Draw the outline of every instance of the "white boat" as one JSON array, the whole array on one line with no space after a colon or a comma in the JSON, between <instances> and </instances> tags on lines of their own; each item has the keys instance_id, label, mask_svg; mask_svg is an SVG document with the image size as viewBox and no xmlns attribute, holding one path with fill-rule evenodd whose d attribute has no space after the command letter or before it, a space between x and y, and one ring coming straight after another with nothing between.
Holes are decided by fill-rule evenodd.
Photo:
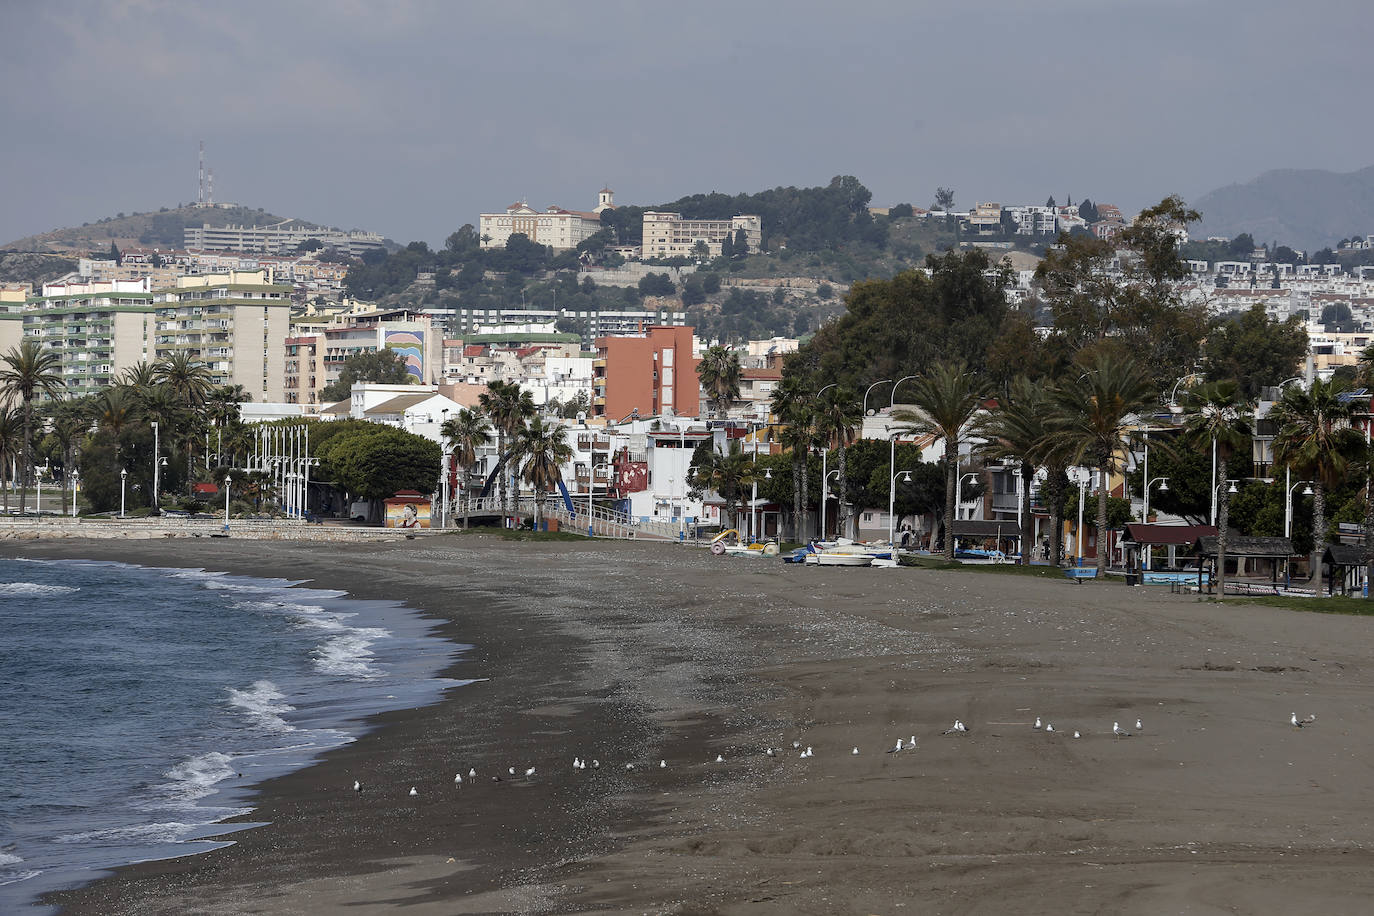
<instances>
[{"instance_id":1,"label":"white boat","mask_svg":"<svg viewBox=\"0 0 1374 916\"><path fill-rule=\"evenodd\" d=\"M875 558L867 552L834 548L810 555L806 559L806 563L813 565L826 566L870 566Z\"/></svg>"}]
</instances>

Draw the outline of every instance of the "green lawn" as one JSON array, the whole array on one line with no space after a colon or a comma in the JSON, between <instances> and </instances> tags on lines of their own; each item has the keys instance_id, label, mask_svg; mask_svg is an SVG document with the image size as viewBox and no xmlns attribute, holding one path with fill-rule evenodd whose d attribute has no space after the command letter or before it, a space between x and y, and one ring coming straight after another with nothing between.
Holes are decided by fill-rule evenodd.
<instances>
[{"instance_id":1,"label":"green lawn","mask_svg":"<svg viewBox=\"0 0 1374 916\"><path fill-rule=\"evenodd\" d=\"M1247 596L1224 599L1224 603L1230 605L1257 604L1273 606L1292 610L1318 613L1341 614L1363 616L1374 616L1374 601L1356 597L1335 596L1326 598L1288 597L1274 596Z\"/></svg>"},{"instance_id":2,"label":"green lawn","mask_svg":"<svg viewBox=\"0 0 1374 916\"><path fill-rule=\"evenodd\" d=\"M1026 576L1039 578L1064 579L1063 573L1060 568L1039 565L1021 566L1012 563L996 564L967 564L956 561L948 561L938 556L904 556L901 560L902 565L920 568L943 570L957 570L975 573L983 573Z\"/></svg>"}]
</instances>

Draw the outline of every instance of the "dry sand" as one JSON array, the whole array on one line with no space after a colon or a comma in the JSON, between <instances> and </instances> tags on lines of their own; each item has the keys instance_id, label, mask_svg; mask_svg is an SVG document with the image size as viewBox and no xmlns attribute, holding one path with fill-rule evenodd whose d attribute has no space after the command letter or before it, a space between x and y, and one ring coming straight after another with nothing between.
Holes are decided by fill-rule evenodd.
<instances>
[{"instance_id":1,"label":"dry sand","mask_svg":"<svg viewBox=\"0 0 1374 916\"><path fill-rule=\"evenodd\" d=\"M57 896L75 914L542 913L1374 913L1374 767L1371 763L1370 619L1213 604L1164 592L967 571L817 569L716 556L671 545L512 542L471 534L377 545L24 543L4 550L28 556L84 556L310 579L366 597L396 597L448 621L444 634L476 646L450 673L483 680L454 690L438 705L381 716L376 729L316 766L264 784L253 820L271 821L218 852L126 868L91 887ZM536 777L487 781L489 773L536 765ZM472 766L483 778L457 791L451 778ZM1131 738L1113 738L1113 720L1133 730L1138 716L1145 728ZM600 759L600 770L573 771L574 755ZM1314 727L1292 729L1289 713L1318 715ZM971 727L967 736L941 735L957 716ZM814 758L799 760L792 741L814 747ZM917 749L883 753L915 734ZM1054 734L1030 726L1037 716L1055 725Z\"/></svg>"}]
</instances>

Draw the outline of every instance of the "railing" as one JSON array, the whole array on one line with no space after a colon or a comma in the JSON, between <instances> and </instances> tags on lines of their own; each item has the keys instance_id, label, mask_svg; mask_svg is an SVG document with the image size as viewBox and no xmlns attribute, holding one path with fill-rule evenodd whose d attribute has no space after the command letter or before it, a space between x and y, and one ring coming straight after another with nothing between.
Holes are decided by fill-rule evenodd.
<instances>
[{"instance_id":1,"label":"railing","mask_svg":"<svg viewBox=\"0 0 1374 916\"><path fill-rule=\"evenodd\" d=\"M629 539L678 540L684 535L692 536L685 523L645 521L638 520L602 506L592 506L589 514L586 504L574 501L574 510L570 513L562 499L554 494L545 498L542 513L544 518L557 520L561 529L594 537ZM508 498L504 507L499 495L458 500L454 502L450 518L455 520L467 516L511 515L524 517L533 516L537 506L532 497Z\"/></svg>"}]
</instances>

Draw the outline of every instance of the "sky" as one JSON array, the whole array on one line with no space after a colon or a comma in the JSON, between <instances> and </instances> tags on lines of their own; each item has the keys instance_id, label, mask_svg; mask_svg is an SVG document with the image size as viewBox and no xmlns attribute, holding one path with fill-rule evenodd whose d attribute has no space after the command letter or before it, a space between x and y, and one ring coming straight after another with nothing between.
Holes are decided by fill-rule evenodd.
<instances>
[{"instance_id":1,"label":"sky","mask_svg":"<svg viewBox=\"0 0 1374 916\"><path fill-rule=\"evenodd\" d=\"M838 174L856 175L873 193L873 205L930 205L936 186L953 188L958 206L1094 199L1133 212L1175 192L1189 199L1278 167L1350 171L1374 164L1374 124L1359 104L1374 79L1374 4L1364 0L1138 0L1024 0L848 2L487 2L223 0L0 0L0 125L0 242L112 215L191 202L197 195L197 147L203 139L217 199L298 218L438 245L452 230L516 201L591 210L605 184L622 204L655 205L692 193L822 185Z\"/></svg>"}]
</instances>

